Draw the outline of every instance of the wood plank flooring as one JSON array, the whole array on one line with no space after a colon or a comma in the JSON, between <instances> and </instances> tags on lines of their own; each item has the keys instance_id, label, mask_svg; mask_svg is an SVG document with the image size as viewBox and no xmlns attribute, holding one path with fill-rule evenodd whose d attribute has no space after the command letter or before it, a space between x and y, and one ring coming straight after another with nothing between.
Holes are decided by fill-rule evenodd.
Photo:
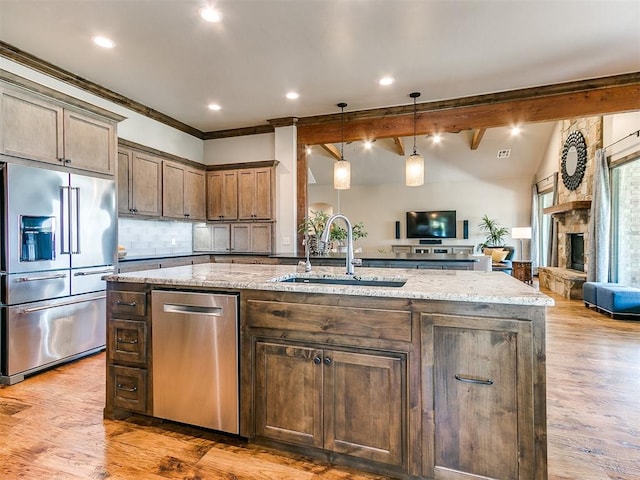
<instances>
[{"instance_id":1,"label":"wood plank flooring","mask_svg":"<svg viewBox=\"0 0 640 480\"><path fill-rule=\"evenodd\" d=\"M143 480L196 479L283 479L371 480L388 478L334 466L292 455L278 455L262 449L246 446L242 441L220 437L210 432L141 419L133 423L103 420L105 356L101 353L35 376L11 387L0 387L0 479L139 479ZM556 306L549 308L547 330L547 388L549 475L550 480L630 480L640 478L640 322L614 320L585 308L581 301L569 301L545 291L556 300Z\"/></svg>"}]
</instances>

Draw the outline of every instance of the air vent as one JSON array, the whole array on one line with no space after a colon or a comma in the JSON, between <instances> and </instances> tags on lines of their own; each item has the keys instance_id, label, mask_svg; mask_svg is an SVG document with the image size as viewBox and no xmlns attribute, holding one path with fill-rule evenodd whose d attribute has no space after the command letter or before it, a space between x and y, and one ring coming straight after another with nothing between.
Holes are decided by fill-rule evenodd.
<instances>
[{"instance_id":1,"label":"air vent","mask_svg":"<svg viewBox=\"0 0 640 480\"><path fill-rule=\"evenodd\" d=\"M509 149L501 149L503 150L498 150L497 154L497 158L500 159L509 158L511 153L511 150Z\"/></svg>"}]
</instances>

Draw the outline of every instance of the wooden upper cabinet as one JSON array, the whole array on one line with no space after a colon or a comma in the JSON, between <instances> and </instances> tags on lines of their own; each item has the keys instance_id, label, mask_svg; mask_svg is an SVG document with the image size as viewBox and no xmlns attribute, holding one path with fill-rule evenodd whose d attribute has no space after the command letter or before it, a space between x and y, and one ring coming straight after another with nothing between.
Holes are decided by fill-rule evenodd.
<instances>
[{"instance_id":1,"label":"wooden upper cabinet","mask_svg":"<svg viewBox=\"0 0 640 480\"><path fill-rule=\"evenodd\" d=\"M207 172L207 178L206 182L207 188L207 220L236 220L238 217L238 178L236 170L221 170Z\"/></svg>"},{"instance_id":2,"label":"wooden upper cabinet","mask_svg":"<svg viewBox=\"0 0 640 480\"><path fill-rule=\"evenodd\" d=\"M118 168L118 213L148 216L160 216L162 211L162 159L157 157L133 150L121 148L118 157L119 161Z\"/></svg>"},{"instance_id":3,"label":"wooden upper cabinet","mask_svg":"<svg viewBox=\"0 0 640 480\"><path fill-rule=\"evenodd\" d=\"M63 122L63 110L61 106L51 103L40 97L10 90L2 90L2 104L0 110L2 117L2 127L0 131L2 138L1 150L3 154L24 158L58 164L63 156L63 146L61 141Z\"/></svg>"},{"instance_id":4,"label":"wooden upper cabinet","mask_svg":"<svg viewBox=\"0 0 640 480\"><path fill-rule=\"evenodd\" d=\"M118 196L118 214L128 214L133 213L132 211L133 207L131 195L132 172L133 150L120 148L118 151L118 174L117 178Z\"/></svg>"},{"instance_id":5,"label":"wooden upper cabinet","mask_svg":"<svg viewBox=\"0 0 640 480\"><path fill-rule=\"evenodd\" d=\"M64 162L69 166L85 170L107 174L114 174L114 158L116 131L112 123L106 122L92 116L73 111L64 110Z\"/></svg>"},{"instance_id":6,"label":"wooden upper cabinet","mask_svg":"<svg viewBox=\"0 0 640 480\"><path fill-rule=\"evenodd\" d=\"M2 89L0 111L1 118L0 149L1 153L12 156L66 166L93 172L111 175L115 173L116 126L115 122L101 117L95 114L66 107L42 96L11 89Z\"/></svg>"},{"instance_id":7,"label":"wooden upper cabinet","mask_svg":"<svg viewBox=\"0 0 640 480\"><path fill-rule=\"evenodd\" d=\"M204 170L186 167L185 172L185 212L190 220L206 220L206 174Z\"/></svg>"},{"instance_id":8,"label":"wooden upper cabinet","mask_svg":"<svg viewBox=\"0 0 640 480\"><path fill-rule=\"evenodd\" d=\"M238 171L238 219L243 220L268 220L273 218L273 200L272 196L273 184L273 168L253 168Z\"/></svg>"},{"instance_id":9,"label":"wooden upper cabinet","mask_svg":"<svg viewBox=\"0 0 640 480\"><path fill-rule=\"evenodd\" d=\"M185 216L185 208L184 201L185 191L184 180L185 174L184 167L173 162L163 161L162 172L162 216L166 217L183 219Z\"/></svg>"},{"instance_id":10,"label":"wooden upper cabinet","mask_svg":"<svg viewBox=\"0 0 640 480\"><path fill-rule=\"evenodd\" d=\"M205 174L204 170L195 169L175 162L163 161L163 165L162 216L171 218L195 220L205 220Z\"/></svg>"}]
</instances>

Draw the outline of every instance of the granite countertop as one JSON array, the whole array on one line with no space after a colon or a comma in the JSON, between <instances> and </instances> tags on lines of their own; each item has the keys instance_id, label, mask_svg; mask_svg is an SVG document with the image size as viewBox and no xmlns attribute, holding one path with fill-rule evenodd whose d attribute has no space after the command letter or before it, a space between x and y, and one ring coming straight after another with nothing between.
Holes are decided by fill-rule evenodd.
<instances>
[{"instance_id":1,"label":"granite countertop","mask_svg":"<svg viewBox=\"0 0 640 480\"><path fill-rule=\"evenodd\" d=\"M529 286L502 272L493 272L388 268L356 268L356 276L364 280L375 279L389 280L401 278L407 280L403 287L361 286L321 284L289 283L274 281L295 276L320 276L330 278L348 278L343 267L314 267L311 274L299 273L299 266L227 264L210 263L110 275L103 277L109 281L143 283L176 287L182 286L234 290L259 290L398 298L538 306L550 306L554 304L552 299Z\"/></svg>"}]
</instances>

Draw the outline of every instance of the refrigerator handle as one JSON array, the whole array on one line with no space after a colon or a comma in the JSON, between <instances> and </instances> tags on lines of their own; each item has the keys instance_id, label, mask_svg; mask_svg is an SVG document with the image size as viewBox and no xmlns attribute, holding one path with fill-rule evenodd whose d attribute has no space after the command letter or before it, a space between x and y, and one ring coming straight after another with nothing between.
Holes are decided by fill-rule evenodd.
<instances>
[{"instance_id":1,"label":"refrigerator handle","mask_svg":"<svg viewBox=\"0 0 640 480\"><path fill-rule=\"evenodd\" d=\"M70 197L70 219L69 226L70 224L71 254L80 254L80 197L79 187L69 187Z\"/></svg>"},{"instance_id":2,"label":"refrigerator handle","mask_svg":"<svg viewBox=\"0 0 640 480\"><path fill-rule=\"evenodd\" d=\"M60 254L71 254L69 243L69 215L70 211L69 200L70 195L69 194L70 187L66 186L62 186L60 189L61 198L60 204L61 208L60 217Z\"/></svg>"}]
</instances>

